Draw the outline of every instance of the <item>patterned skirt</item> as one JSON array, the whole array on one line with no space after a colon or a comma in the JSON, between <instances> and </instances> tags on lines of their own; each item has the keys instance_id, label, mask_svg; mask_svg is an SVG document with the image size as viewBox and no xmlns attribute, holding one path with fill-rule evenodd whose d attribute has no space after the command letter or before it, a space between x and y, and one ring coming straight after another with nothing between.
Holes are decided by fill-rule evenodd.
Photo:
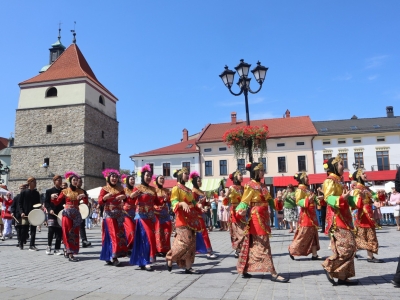
<instances>
[{"instance_id":1,"label":"patterned skirt","mask_svg":"<svg viewBox=\"0 0 400 300\"><path fill-rule=\"evenodd\" d=\"M230 223L229 225L232 247L232 248L238 252L240 252L241 246L243 242L245 236L244 232L246 225L246 224L242 222L240 220L235 223Z\"/></svg>"},{"instance_id":2,"label":"patterned skirt","mask_svg":"<svg viewBox=\"0 0 400 300\"><path fill-rule=\"evenodd\" d=\"M172 246L171 250L167 253L166 258L169 261L176 262L178 266L182 268L186 268L186 260L190 259L191 263L194 263L196 248L196 235L194 231L186 227L178 227L175 229L176 233Z\"/></svg>"},{"instance_id":3,"label":"patterned skirt","mask_svg":"<svg viewBox=\"0 0 400 300\"><path fill-rule=\"evenodd\" d=\"M171 248L171 244L170 242L172 230L172 225L169 213L168 212L168 206L164 207L160 210L156 211L155 234L157 252L162 253L167 253Z\"/></svg>"},{"instance_id":4,"label":"patterned skirt","mask_svg":"<svg viewBox=\"0 0 400 300\"><path fill-rule=\"evenodd\" d=\"M327 270L331 276L335 278L339 278L343 280L355 276L354 258L356 251L356 244L355 240L354 235L350 230L339 228L338 227L331 238L331 246L333 253L333 255L327 258L322 264L325 270Z\"/></svg>"},{"instance_id":5,"label":"patterned skirt","mask_svg":"<svg viewBox=\"0 0 400 300\"><path fill-rule=\"evenodd\" d=\"M81 214L77 208L68 208L63 210L62 225L62 233L63 243L65 247L67 254L79 254L79 239L80 225L82 221Z\"/></svg>"},{"instance_id":6,"label":"patterned skirt","mask_svg":"<svg viewBox=\"0 0 400 300\"><path fill-rule=\"evenodd\" d=\"M284 208L284 220L290 222L297 222L298 218L298 211L297 207L293 208Z\"/></svg>"},{"instance_id":7,"label":"patterned skirt","mask_svg":"<svg viewBox=\"0 0 400 300\"><path fill-rule=\"evenodd\" d=\"M312 247L316 245L317 251L320 250L319 240L318 233L318 229L314 226L310 227L300 227L297 229L292 242L288 249L291 255L296 256L307 256L312 253Z\"/></svg>"},{"instance_id":8,"label":"patterned skirt","mask_svg":"<svg viewBox=\"0 0 400 300\"><path fill-rule=\"evenodd\" d=\"M241 274L251 272L265 272L276 273L273 262L272 257L269 239L269 235L258 235L246 234L243 241L238 260L237 265L237 271Z\"/></svg>"},{"instance_id":9,"label":"patterned skirt","mask_svg":"<svg viewBox=\"0 0 400 300\"><path fill-rule=\"evenodd\" d=\"M378 248L379 246L376 234L376 232L375 228L366 228L358 227L357 229L356 238L355 236L356 241L357 249L362 250L367 250L373 252L374 254L378 254Z\"/></svg>"}]
</instances>

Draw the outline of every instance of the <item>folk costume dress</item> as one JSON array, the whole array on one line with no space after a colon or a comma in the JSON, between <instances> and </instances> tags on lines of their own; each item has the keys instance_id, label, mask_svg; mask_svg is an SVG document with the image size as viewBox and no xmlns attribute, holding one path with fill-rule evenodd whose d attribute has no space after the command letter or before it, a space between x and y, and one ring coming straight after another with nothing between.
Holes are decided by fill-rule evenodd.
<instances>
[{"instance_id":1,"label":"folk costume dress","mask_svg":"<svg viewBox=\"0 0 400 300\"><path fill-rule=\"evenodd\" d=\"M179 183L171 190L171 206L176 216L175 229L176 234L172 246L171 250L167 253L166 258L169 261L176 262L179 267L186 268L186 260L189 259L193 263L195 259L196 245L196 232L202 232L201 216L196 208L196 201L194 200L192 190ZM180 202L186 202L189 206L191 212L185 212L179 205Z\"/></svg>"},{"instance_id":2,"label":"folk costume dress","mask_svg":"<svg viewBox=\"0 0 400 300\"><path fill-rule=\"evenodd\" d=\"M237 206L236 211L243 210L247 210L246 219L246 226L244 239L241 248L237 264L237 269L238 273L242 274L250 272L265 272L276 273L273 262L272 257L269 239L269 235L271 234L270 223L270 218L268 206L275 210L274 202L265 184L260 183L253 180L246 184L245 186L243 195L240 204Z\"/></svg>"},{"instance_id":3,"label":"folk costume dress","mask_svg":"<svg viewBox=\"0 0 400 300\"><path fill-rule=\"evenodd\" d=\"M127 254L127 242L124 227L125 213L123 209L123 201L116 199L119 195L125 195L123 187L118 185L112 186L108 184L102 188L99 195L98 202L104 205L102 231L102 248L99 259L108 262L120 257L125 257ZM109 199L104 199L104 196L110 193L112 195Z\"/></svg>"},{"instance_id":4,"label":"folk costume dress","mask_svg":"<svg viewBox=\"0 0 400 300\"><path fill-rule=\"evenodd\" d=\"M80 226L82 219L79 209L80 200L78 200L78 196L83 194L85 196L84 191L78 188L70 187L62 190L57 199L50 200L56 207L62 204L66 204L62 213L62 236L63 242L65 249L66 254L79 254L79 236ZM86 196L82 199L87 206L88 200Z\"/></svg>"},{"instance_id":5,"label":"folk costume dress","mask_svg":"<svg viewBox=\"0 0 400 300\"><path fill-rule=\"evenodd\" d=\"M130 262L133 265L144 266L156 261L156 255L157 251L156 248L155 227L156 219L154 211L154 205L159 205L159 202L155 188L141 184L133 189L133 193L137 190L141 192L136 198L136 207L135 222L136 228L133 248Z\"/></svg>"},{"instance_id":6,"label":"folk costume dress","mask_svg":"<svg viewBox=\"0 0 400 300\"><path fill-rule=\"evenodd\" d=\"M156 248L158 253L166 254L171 248L171 242L170 242L172 230L172 224L169 212L170 197L168 189L156 187L156 191L159 205L154 205L155 215L156 217L155 228Z\"/></svg>"},{"instance_id":7,"label":"folk costume dress","mask_svg":"<svg viewBox=\"0 0 400 300\"><path fill-rule=\"evenodd\" d=\"M358 210L357 214L357 218L355 223L356 231L356 241L357 249L362 250L366 250L370 251L375 254L378 254L378 248L379 246L376 234L376 228L380 226L374 221L374 215L372 207L373 203L372 200L373 198L377 199L377 195L375 193L371 193L363 184L358 183L353 192L353 196L355 200L356 206ZM361 191L365 193L364 200L363 200L360 195Z\"/></svg>"},{"instance_id":8,"label":"folk costume dress","mask_svg":"<svg viewBox=\"0 0 400 300\"><path fill-rule=\"evenodd\" d=\"M244 219L240 216L236 214L236 209L241 201L244 190L244 187L240 185L233 185L229 187L228 196L228 202L230 205L230 212L229 227L232 247L237 253L240 252L241 245L243 241L245 235L244 234L246 224Z\"/></svg>"},{"instance_id":9,"label":"folk costume dress","mask_svg":"<svg viewBox=\"0 0 400 300\"><path fill-rule=\"evenodd\" d=\"M297 222L298 220L298 210L296 205L295 194L294 192L289 192L291 193L286 193L284 200L284 220L288 222Z\"/></svg>"},{"instance_id":10,"label":"folk costume dress","mask_svg":"<svg viewBox=\"0 0 400 300\"><path fill-rule=\"evenodd\" d=\"M343 186L340 181L340 177L335 174L330 173L328 177L323 184L323 191L325 199L327 203L327 224L325 233L331 235L331 248L334 253L321 264L324 268L332 277L337 278L343 277L347 279L355 276L354 258L356 251L356 244L353 229L352 218L350 209L356 207L353 197L350 195L346 201L342 196Z\"/></svg>"},{"instance_id":11,"label":"folk costume dress","mask_svg":"<svg viewBox=\"0 0 400 300\"><path fill-rule=\"evenodd\" d=\"M204 254L212 252L212 248L211 243L206 225L202 216L202 212L200 208L196 206L195 207L195 208L198 212L199 216L199 220L202 228L201 233L198 232L196 235L196 252L198 252ZM192 191L193 194L193 198L196 204L202 204L206 201L206 196L204 192L199 189L193 188Z\"/></svg>"},{"instance_id":12,"label":"folk costume dress","mask_svg":"<svg viewBox=\"0 0 400 300\"><path fill-rule=\"evenodd\" d=\"M296 256L307 256L312 253L312 247L316 245L317 251L320 250L319 240L318 233L318 222L316 214L316 207L317 203L315 197L310 198L310 192L305 185L301 184L300 183L295 193L296 203L301 209L299 214L298 225L297 229L292 242L288 249L291 255Z\"/></svg>"},{"instance_id":13,"label":"folk costume dress","mask_svg":"<svg viewBox=\"0 0 400 300\"><path fill-rule=\"evenodd\" d=\"M3 233L3 239L7 236L11 238L12 238L12 221L13 217L11 215L11 206L13 202L13 199L10 199L4 198L0 196L0 202L2 202L2 206L1 217L3 221L4 226Z\"/></svg>"},{"instance_id":14,"label":"folk costume dress","mask_svg":"<svg viewBox=\"0 0 400 300\"><path fill-rule=\"evenodd\" d=\"M134 220L136 212L136 205L135 207L136 198L131 198L131 194L133 193L133 189L129 189L127 186L124 190L125 194L127 198L125 199L123 208L125 212L124 226L126 238L127 240L127 247L128 251L131 251L133 247L135 233L136 225L136 221Z\"/></svg>"}]
</instances>

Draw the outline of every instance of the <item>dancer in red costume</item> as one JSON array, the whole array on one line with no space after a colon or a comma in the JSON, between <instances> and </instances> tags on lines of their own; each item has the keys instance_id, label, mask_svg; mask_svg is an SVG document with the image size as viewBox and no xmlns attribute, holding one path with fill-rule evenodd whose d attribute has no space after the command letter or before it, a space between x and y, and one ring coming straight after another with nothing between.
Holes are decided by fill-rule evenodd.
<instances>
[{"instance_id":1,"label":"dancer in red costume","mask_svg":"<svg viewBox=\"0 0 400 300\"><path fill-rule=\"evenodd\" d=\"M241 184L243 180L243 176L239 170L238 170L228 176L234 184L229 187L229 189L226 197L230 206L230 217L229 226L231 238L232 247L235 251L235 259L239 257L240 250L244 237L245 225L245 221L240 216L236 214L236 207L240 202L244 191L244 187Z\"/></svg>"},{"instance_id":2,"label":"dancer in red costume","mask_svg":"<svg viewBox=\"0 0 400 300\"><path fill-rule=\"evenodd\" d=\"M131 255L132 250L134 241L135 229L136 228L135 223L135 199L133 196L133 191L135 183L135 177L128 175L123 174L121 177L122 181L125 185L124 191L126 196L125 202L123 208L126 214L125 216L124 225L127 242L128 255Z\"/></svg>"},{"instance_id":3,"label":"dancer in red costume","mask_svg":"<svg viewBox=\"0 0 400 300\"><path fill-rule=\"evenodd\" d=\"M120 173L116 170L112 169L107 169L102 172L107 184L101 189L98 201L104 205L102 232L102 248L100 256L100 260L106 261L106 265L111 265L119 267L120 265L119 257L125 257L127 254L127 244L124 227L125 214L123 210L124 201L126 197L124 189L119 182Z\"/></svg>"},{"instance_id":4,"label":"dancer in red costume","mask_svg":"<svg viewBox=\"0 0 400 300\"><path fill-rule=\"evenodd\" d=\"M172 224L171 219L169 213L170 197L170 193L168 189L163 188L164 182L164 176L160 175L155 178L155 182L157 195L160 205L154 205L156 219L155 228L155 233L157 253L158 256L165 257L167 253L171 248L171 242L170 242L172 230Z\"/></svg>"},{"instance_id":5,"label":"dancer in red costume","mask_svg":"<svg viewBox=\"0 0 400 300\"><path fill-rule=\"evenodd\" d=\"M189 179L191 180L193 187L192 192L193 198L199 206L195 209L198 209L200 221L202 225L202 232L196 234L196 250L197 252L205 254L208 259L214 259L218 257L213 251L209 237L207 228L204 220L202 216L203 212L202 211L203 207L206 202L206 196L204 192L200 188L202 184L202 180L197 171L190 172Z\"/></svg>"},{"instance_id":6,"label":"dancer in red costume","mask_svg":"<svg viewBox=\"0 0 400 300\"><path fill-rule=\"evenodd\" d=\"M64 252L64 256L68 256L70 262L76 262L80 260L73 256L79 253L79 232L82 219L79 209L80 200L87 204L88 200L83 190L82 190L77 187L78 183L79 175L73 172L67 172L64 176L66 180L70 183L69 187L65 189L59 194L57 198L53 198L51 201L55 206L62 204L66 204L62 214L62 233L63 243L65 247Z\"/></svg>"}]
</instances>

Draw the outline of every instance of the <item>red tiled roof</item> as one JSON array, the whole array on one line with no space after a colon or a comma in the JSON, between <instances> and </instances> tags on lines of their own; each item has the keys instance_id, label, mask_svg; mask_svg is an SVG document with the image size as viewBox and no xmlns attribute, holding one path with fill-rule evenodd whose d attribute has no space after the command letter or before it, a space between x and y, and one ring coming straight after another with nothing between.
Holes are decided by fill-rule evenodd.
<instances>
[{"instance_id":1,"label":"red tiled roof","mask_svg":"<svg viewBox=\"0 0 400 300\"><path fill-rule=\"evenodd\" d=\"M260 126L266 124L269 129L269 137L272 138L286 137L299 136L312 136L318 134L309 116L301 116L297 117L281 118L269 119L255 120L251 120L251 125ZM202 133L198 140L198 143L213 142L217 142L222 141L222 137L225 132L230 129L241 126L245 126L247 122L240 121L235 124L227 123L209 124Z\"/></svg>"},{"instance_id":2,"label":"red tiled roof","mask_svg":"<svg viewBox=\"0 0 400 300\"><path fill-rule=\"evenodd\" d=\"M152 156L159 155L166 155L192 153L198 153L199 151L196 146L196 139L192 139L187 141L175 144L161 148L149 151L136 154L129 156L132 157ZM189 147L187 147L191 144L193 146Z\"/></svg>"},{"instance_id":3,"label":"red tiled roof","mask_svg":"<svg viewBox=\"0 0 400 300\"><path fill-rule=\"evenodd\" d=\"M77 45L73 43L66 49L48 69L44 72L32 78L27 80L20 83L20 85L32 83L60 80L64 79L81 78L83 77L88 78L111 95L116 98L113 94L100 83Z\"/></svg>"},{"instance_id":4,"label":"red tiled roof","mask_svg":"<svg viewBox=\"0 0 400 300\"><path fill-rule=\"evenodd\" d=\"M1 137L0 138L0 150L5 149L3 148L7 148L8 144L8 139Z\"/></svg>"}]
</instances>

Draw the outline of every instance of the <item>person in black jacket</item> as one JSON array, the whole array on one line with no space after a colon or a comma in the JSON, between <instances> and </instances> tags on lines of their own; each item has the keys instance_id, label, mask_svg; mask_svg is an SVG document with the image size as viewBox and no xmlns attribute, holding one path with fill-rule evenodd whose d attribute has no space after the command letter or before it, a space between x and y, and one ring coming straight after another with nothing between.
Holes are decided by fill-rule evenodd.
<instances>
[{"instance_id":1,"label":"person in black jacket","mask_svg":"<svg viewBox=\"0 0 400 300\"><path fill-rule=\"evenodd\" d=\"M28 224L27 220L22 221L20 210L19 208L20 194L18 194L14 197L13 201L14 200L11 206L11 214L13 217L17 219L15 223L15 227L17 234L17 238L18 242L16 246L20 248L20 250L23 250L23 246L26 242L27 236L23 234L25 233L23 232L28 232ZM28 186L24 184L19 187L21 194L27 187ZM23 227L27 227L25 231Z\"/></svg>"},{"instance_id":2,"label":"person in black jacket","mask_svg":"<svg viewBox=\"0 0 400 300\"><path fill-rule=\"evenodd\" d=\"M80 234L82 242L82 246L83 248L91 246L91 242L87 241L86 231L85 220L86 219L82 219L82 221L80 225ZM87 192L83 189L82 188L82 183L83 183L81 178L78 178L78 182L77 187L83 190L86 196L88 196Z\"/></svg>"},{"instance_id":3,"label":"person in black jacket","mask_svg":"<svg viewBox=\"0 0 400 300\"><path fill-rule=\"evenodd\" d=\"M51 199L57 199L62 190L61 183L62 185L62 177L59 175L55 175L53 178L54 187L46 190L45 198L45 202L44 204L46 209L48 213L48 246L46 250L46 255L52 255L51 250L53 238L54 234L56 239L55 244L54 255L60 255L63 253L60 251L62 235L62 231L61 227L58 222L58 217L56 216L63 208L62 204L56 206L51 201Z\"/></svg>"},{"instance_id":4,"label":"person in black jacket","mask_svg":"<svg viewBox=\"0 0 400 300\"><path fill-rule=\"evenodd\" d=\"M21 218L27 217L31 210L33 210L33 204L40 204L40 195L36 188L36 180L34 177L30 177L27 179L28 189L21 192L19 200L19 207L21 215ZM36 226L30 225L30 233L31 237L29 251L35 251L39 250L35 247ZM28 226L22 226L23 230L23 236L27 236L27 232Z\"/></svg>"}]
</instances>

